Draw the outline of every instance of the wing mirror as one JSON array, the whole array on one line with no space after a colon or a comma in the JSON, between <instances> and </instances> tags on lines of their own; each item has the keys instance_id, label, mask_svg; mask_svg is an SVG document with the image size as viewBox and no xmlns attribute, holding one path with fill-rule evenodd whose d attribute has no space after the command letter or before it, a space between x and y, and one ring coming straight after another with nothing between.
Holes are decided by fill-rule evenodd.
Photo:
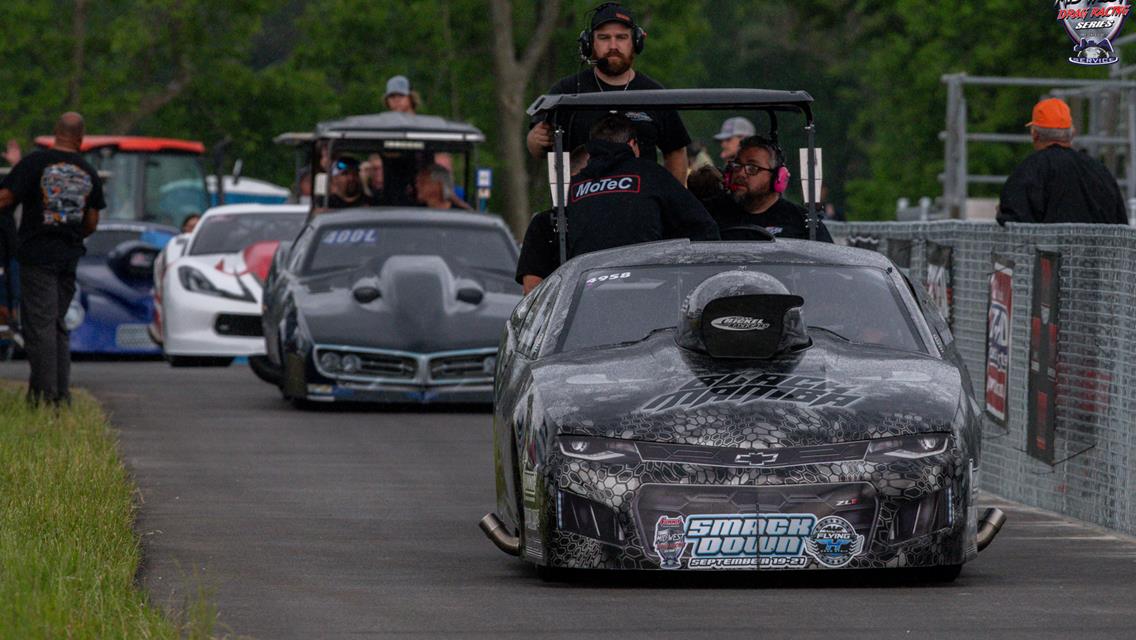
<instances>
[{"instance_id":1,"label":"wing mirror","mask_svg":"<svg viewBox=\"0 0 1136 640\"><path fill-rule=\"evenodd\" d=\"M358 302L365 304L372 302L381 297L381 293L378 288L370 286L365 286L354 289L353 296Z\"/></svg>"},{"instance_id":2,"label":"wing mirror","mask_svg":"<svg viewBox=\"0 0 1136 640\"><path fill-rule=\"evenodd\" d=\"M457 299L460 301L475 305L479 304L484 299L484 293L479 288L473 287L461 287L457 293Z\"/></svg>"}]
</instances>

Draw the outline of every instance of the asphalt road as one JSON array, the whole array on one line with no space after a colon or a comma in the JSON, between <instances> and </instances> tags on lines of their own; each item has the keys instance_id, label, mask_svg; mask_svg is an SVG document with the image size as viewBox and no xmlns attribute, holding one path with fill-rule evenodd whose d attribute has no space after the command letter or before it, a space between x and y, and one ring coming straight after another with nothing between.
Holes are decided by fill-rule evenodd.
<instances>
[{"instance_id":1,"label":"asphalt road","mask_svg":"<svg viewBox=\"0 0 1136 640\"><path fill-rule=\"evenodd\" d=\"M606 576L569 584L546 584L517 560L497 551L475 525L494 504L489 413L346 411L296 412L245 367L175 370L160 362L76 363L74 384L88 388L105 404L120 432L123 455L141 490L140 530L146 558L141 577L157 603L177 607L198 588L210 589L218 608L222 632L258 638L429 637L633 637L656 638L785 637L836 640L864 637L1124 638L1136 635L1136 540L1049 514L998 501L1011 518L999 538L950 585L920 585L819 573L770 580L767 576L625 579ZM25 378L26 362L0 363L0 377Z\"/></svg>"}]
</instances>

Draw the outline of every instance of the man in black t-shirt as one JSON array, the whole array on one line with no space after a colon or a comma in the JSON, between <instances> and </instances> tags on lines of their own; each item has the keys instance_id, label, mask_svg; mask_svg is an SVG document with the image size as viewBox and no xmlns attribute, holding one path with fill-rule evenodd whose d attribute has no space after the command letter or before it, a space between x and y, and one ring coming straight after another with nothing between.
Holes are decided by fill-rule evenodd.
<instances>
[{"instance_id":1,"label":"man in black t-shirt","mask_svg":"<svg viewBox=\"0 0 1136 640\"><path fill-rule=\"evenodd\" d=\"M69 112L62 115L55 127L53 147L35 151L23 158L0 184L0 211L16 204L22 205L22 216L18 232L21 296L21 321L31 373L28 394L29 402L56 404L69 401L69 333L64 319L75 292L76 270L79 258L85 253L83 239L96 230L100 210L106 206L97 171L79 155L84 133L83 118L77 113Z\"/></svg>"},{"instance_id":2,"label":"man in black t-shirt","mask_svg":"<svg viewBox=\"0 0 1136 640\"><path fill-rule=\"evenodd\" d=\"M515 279L523 288L526 295L559 266L559 244L555 221L556 209L552 208L534 214L526 231L522 244L522 250L518 262ZM572 150L569 157L570 174L573 178L585 167L589 159L586 145L581 145Z\"/></svg>"},{"instance_id":3,"label":"man in black t-shirt","mask_svg":"<svg viewBox=\"0 0 1136 640\"><path fill-rule=\"evenodd\" d=\"M996 220L1003 225L1007 222L1034 223L1075 223L1128 224L1128 213L1116 179L1101 162L1072 147L1074 132L1070 109L1065 102L1057 98L1049 98L1035 104L1032 121L1028 123L1035 152L1025 159L1010 175L1002 189Z\"/></svg>"},{"instance_id":4,"label":"man in black t-shirt","mask_svg":"<svg viewBox=\"0 0 1136 640\"><path fill-rule=\"evenodd\" d=\"M782 194L788 188L790 177L779 147L771 140L758 136L752 136L742 140L735 160L727 164L726 183L731 193L723 193L703 201L719 226L723 241L753 239L753 235L743 227L762 226L776 238L809 239L807 209L785 199ZM831 243L832 237L818 215L816 221L816 240Z\"/></svg>"},{"instance_id":5,"label":"man in black t-shirt","mask_svg":"<svg viewBox=\"0 0 1136 640\"><path fill-rule=\"evenodd\" d=\"M330 195L328 199L328 208L337 209L372 206L373 202L364 191L362 181L360 177L360 161L352 156L341 156L331 165L331 184Z\"/></svg>"},{"instance_id":6,"label":"man in black t-shirt","mask_svg":"<svg viewBox=\"0 0 1136 640\"><path fill-rule=\"evenodd\" d=\"M588 163L570 183L566 209L568 258L600 250L665 239L686 238L697 241L719 239L718 228L701 203L664 169L653 162L640 158L633 123L623 116L608 115L593 127L587 149L589 156ZM523 282L530 282L529 275L545 278L548 273L533 273L533 269L559 266L558 245L537 241L527 233L518 264L518 275Z\"/></svg>"},{"instance_id":7,"label":"man in black t-shirt","mask_svg":"<svg viewBox=\"0 0 1136 640\"><path fill-rule=\"evenodd\" d=\"M594 66L558 81L546 94L571 94L633 90L664 89L661 84L632 68L636 54L642 51L646 33L637 26L630 12L618 4L608 3L601 6L594 12L589 31L585 31L580 38L581 51ZM635 124L641 157L650 161L657 161L657 149L663 153L663 165L685 186L688 163L685 148L692 140L675 110L657 111L629 111L622 114ZM566 126L564 149L573 149L587 142L589 130L606 114L600 111L581 111L573 114ZM533 157L539 158L553 149L552 128L548 122L535 122L527 137L526 144Z\"/></svg>"}]
</instances>

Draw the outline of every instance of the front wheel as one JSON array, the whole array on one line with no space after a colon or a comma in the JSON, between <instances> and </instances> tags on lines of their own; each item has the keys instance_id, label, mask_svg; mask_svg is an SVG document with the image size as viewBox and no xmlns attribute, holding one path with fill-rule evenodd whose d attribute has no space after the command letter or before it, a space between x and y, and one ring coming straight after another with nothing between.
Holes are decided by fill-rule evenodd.
<instances>
[{"instance_id":1,"label":"front wheel","mask_svg":"<svg viewBox=\"0 0 1136 640\"><path fill-rule=\"evenodd\" d=\"M249 356L249 365L251 370L260 380L276 386L280 386L282 377L279 369L273 365L267 356Z\"/></svg>"}]
</instances>

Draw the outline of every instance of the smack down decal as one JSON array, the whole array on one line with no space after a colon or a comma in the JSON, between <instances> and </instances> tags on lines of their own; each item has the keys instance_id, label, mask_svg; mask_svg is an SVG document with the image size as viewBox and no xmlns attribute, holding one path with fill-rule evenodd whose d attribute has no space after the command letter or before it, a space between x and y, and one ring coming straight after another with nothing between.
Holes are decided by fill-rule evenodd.
<instances>
[{"instance_id":1,"label":"smack down decal","mask_svg":"<svg viewBox=\"0 0 1136 640\"><path fill-rule=\"evenodd\" d=\"M682 516L661 516L656 523L654 542L655 552L663 569L680 569L685 554L687 569L805 569L813 559L824 568L838 568L847 565L854 557L863 553L865 540L846 519L836 516L829 516L818 520L813 514L702 514Z\"/></svg>"},{"instance_id":2,"label":"smack down decal","mask_svg":"<svg viewBox=\"0 0 1136 640\"><path fill-rule=\"evenodd\" d=\"M706 404L723 402L740 405L759 400L789 402L811 406L824 406L847 407L863 397L854 393L858 386L839 384L826 378L798 375L761 373L752 375L733 374L702 376L692 380L676 390L653 398L639 409L646 413L658 413L677 408L695 408Z\"/></svg>"}]
</instances>

